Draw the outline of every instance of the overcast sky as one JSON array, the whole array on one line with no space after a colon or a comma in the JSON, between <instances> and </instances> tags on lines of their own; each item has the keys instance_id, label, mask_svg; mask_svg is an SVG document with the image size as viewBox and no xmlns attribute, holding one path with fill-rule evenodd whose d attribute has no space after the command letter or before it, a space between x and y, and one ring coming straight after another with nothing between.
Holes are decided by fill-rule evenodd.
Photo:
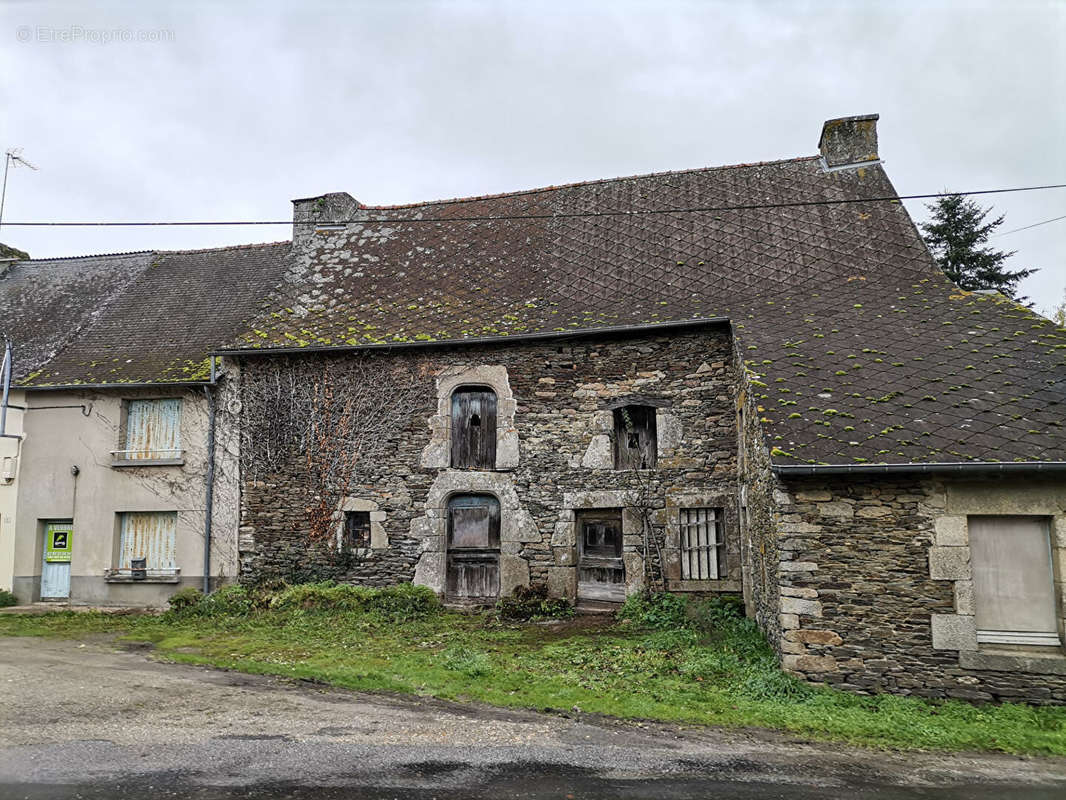
<instances>
[{"instance_id":1,"label":"overcast sky","mask_svg":"<svg viewBox=\"0 0 1066 800\"><path fill-rule=\"evenodd\" d=\"M515 190L565 182L814 154L824 119L878 111L881 155L900 194L1066 183L1066 1L726 3L696 2L538 2L195 3L0 2L0 149L19 145L40 171L12 170L4 216L7 221L287 219L290 199L344 189L366 204L389 204ZM169 249L288 239L289 228L28 229L3 228L0 239L41 257L156 248ZM1018 250L1012 264L1042 269L1022 287L1043 309L1062 299L1066 285L1065 220L994 239L996 247ZM1066 189L983 198L1007 217L1002 231L1066 214ZM920 202L907 204L919 221L926 214Z\"/></svg>"}]
</instances>

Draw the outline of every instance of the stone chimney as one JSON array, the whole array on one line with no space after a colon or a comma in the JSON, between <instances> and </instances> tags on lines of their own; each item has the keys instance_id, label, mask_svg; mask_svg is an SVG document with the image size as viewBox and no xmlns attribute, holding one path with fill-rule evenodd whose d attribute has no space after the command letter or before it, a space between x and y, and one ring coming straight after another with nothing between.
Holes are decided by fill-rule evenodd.
<instances>
[{"instance_id":1,"label":"stone chimney","mask_svg":"<svg viewBox=\"0 0 1066 800\"><path fill-rule=\"evenodd\" d=\"M334 231L344 231L347 226L343 223L367 217L363 204L345 192L335 192L320 196L293 200L293 247L296 249L311 242L316 236L322 236Z\"/></svg>"},{"instance_id":2,"label":"stone chimney","mask_svg":"<svg viewBox=\"0 0 1066 800\"><path fill-rule=\"evenodd\" d=\"M819 143L819 150L829 168L843 167L878 161L877 132L876 125L879 118L877 114L830 119L824 123Z\"/></svg>"}]
</instances>

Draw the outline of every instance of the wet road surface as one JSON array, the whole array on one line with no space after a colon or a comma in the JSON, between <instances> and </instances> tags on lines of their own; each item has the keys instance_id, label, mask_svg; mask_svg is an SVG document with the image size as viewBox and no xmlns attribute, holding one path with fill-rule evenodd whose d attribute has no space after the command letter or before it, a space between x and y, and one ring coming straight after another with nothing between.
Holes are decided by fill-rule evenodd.
<instances>
[{"instance_id":1,"label":"wet road surface","mask_svg":"<svg viewBox=\"0 0 1066 800\"><path fill-rule=\"evenodd\" d=\"M622 722L578 714L573 718L424 699L359 694L270 678L155 662L144 652L129 652L103 638L80 642L27 638L0 638L0 798L50 799L143 798L308 800L469 799L714 798L869 798L891 800L907 798L1066 798L1066 760L986 755L879 752L830 744L813 744L785 734Z\"/></svg>"}]
</instances>

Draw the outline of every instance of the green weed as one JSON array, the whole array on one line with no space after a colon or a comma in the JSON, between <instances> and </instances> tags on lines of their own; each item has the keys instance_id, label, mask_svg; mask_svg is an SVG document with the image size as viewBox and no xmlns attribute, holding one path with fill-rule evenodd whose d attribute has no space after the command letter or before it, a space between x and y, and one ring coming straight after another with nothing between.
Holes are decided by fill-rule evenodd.
<instances>
[{"instance_id":1,"label":"green weed","mask_svg":"<svg viewBox=\"0 0 1066 800\"><path fill-rule=\"evenodd\" d=\"M107 632L154 644L159 655L177 661L326 682L353 690L402 692L539 710L579 708L587 712L694 724L769 727L814 738L905 749L994 750L1011 753L1066 755L1066 709L1007 704L982 706L887 695L861 696L801 683L779 670L776 656L752 622L739 615L736 600L695 601L648 594L628 601L619 621L530 624L509 622L496 613L458 613L442 609L432 593L412 587L369 589L320 583L252 592L236 587L216 592L179 611L141 616L62 612L39 615L0 614L0 635L79 636Z\"/></svg>"}]
</instances>

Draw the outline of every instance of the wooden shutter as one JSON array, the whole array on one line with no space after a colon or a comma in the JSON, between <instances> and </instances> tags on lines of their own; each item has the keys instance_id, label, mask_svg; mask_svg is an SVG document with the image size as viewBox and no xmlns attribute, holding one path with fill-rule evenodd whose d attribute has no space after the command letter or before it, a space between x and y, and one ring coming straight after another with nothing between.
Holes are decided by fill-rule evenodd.
<instances>
[{"instance_id":1,"label":"wooden shutter","mask_svg":"<svg viewBox=\"0 0 1066 800\"><path fill-rule=\"evenodd\" d=\"M145 558L147 570L158 570L169 572L176 569L176 512L126 512L121 515L121 526L119 568L129 569L131 560Z\"/></svg>"},{"instance_id":2,"label":"wooden shutter","mask_svg":"<svg viewBox=\"0 0 1066 800\"><path fill-rule=\"evenodd\" d=\"M721 515L716 508L690 508L680 510L679 528L681 556L682 580L708 580L720 578L720 565L724 549Z\"/></svg>"},{"instance_id":3,"label":"wooden shutter","mask_svg":"<svg viewBox=\"0 0 1066 800\"><path fill-rule=\"evenodd\" d=\"M480 388L460 388L452 395L452 445L451 462L453 467L468 469L494 469L496 460L497 398L493 391Z\"/></svg>"},{"instance_id":4,"label":"wooden shutter","mask_svg":"<svg viewBox=\"0 0 1066 800\"><path fill-rule=\"evenodd\" d=\"M172 459L181 457L181 439L180 434L181 400L175 399L130 400L127 405L127 420L125 436L124 457L131 459Z\"/></svg>"}]
</instances>

